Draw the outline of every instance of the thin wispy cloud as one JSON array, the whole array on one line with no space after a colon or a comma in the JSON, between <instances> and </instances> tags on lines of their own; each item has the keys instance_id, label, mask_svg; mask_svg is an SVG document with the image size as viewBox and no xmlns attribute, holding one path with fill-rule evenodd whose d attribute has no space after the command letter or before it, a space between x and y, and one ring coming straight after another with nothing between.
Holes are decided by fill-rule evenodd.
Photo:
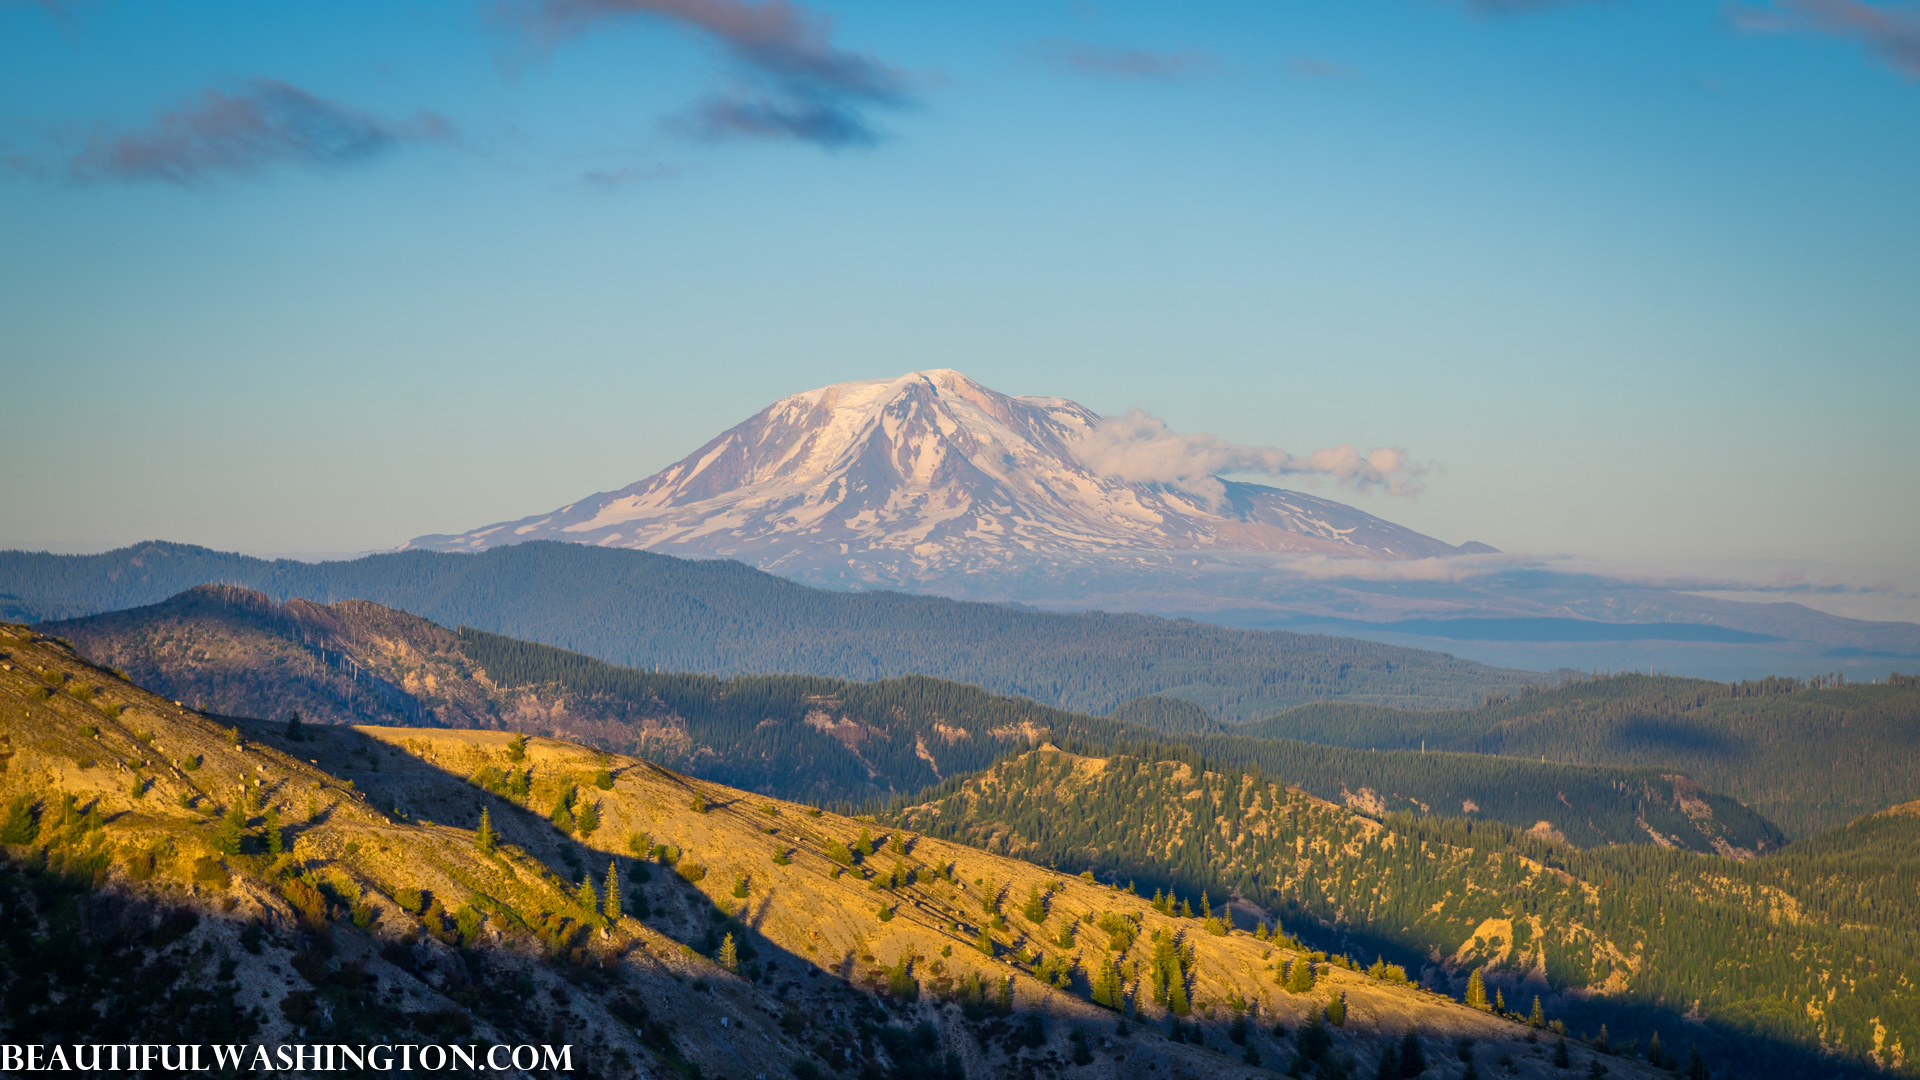
<instances>
[{"instance_id":1,"label":"thin wispy cloud","mask_svg":"<svg viewBox=\"0 0 1920 1080\"><path fill-rule=\"evenodd\" d=\"M1103 46L1077 41L1051 41L1043 44L1041 51L1046 62L1055 69L1075 74L1103 77L1146 80L1174 78L1218 67L1218 60L1210 54L1194 50L1156 51L1147 49Z\"/></svg>"},{"instance_id":2,"label":"thin wispy cloud","mask_svg":"<svg viewBox=\"0 0 1920 1080\"><path fill-rule=\"evenodd\" d=\"M1730 7L1728 16L1736 27L1752 33L1809 33L1835 37L1855 42L1906 79L1920 82L1920 4L1872 4L1856 0L1779 0L1768 8Z\"/></svg>"},{"instance_id":3,"label":"thin wispy cloud","mask_svg":"<svg viewBox=\"0 0 1920 1080\"><path fill-rule=\"evenodd\" d=\"M68 163L73 177L89 180L160 180L189 186L221 177L248 177L282 165L326 171L366 162L407 143L444 140L452 136L451 124L436 114L423 112L407 122L393 122L318 96L284 82L256 78L232 93L211 89L192 102L161 114L146 129L98 137Z\"/></svg>"},{"instance_id":4,"label":"thin wispy cloud","mask_svg":"<svg viewBox=\"0 0 1920 1080\"><path fill-rule=\"evenodd\" d=\"M1116 417L1107 417L1073 444L1073 453L1088 469L1129 482L1165 484L1200 495L1218 504L1226 492L1217 476L1229 473L1256 473L1270 476L1319 475L1356 490L1383 489L1395 495L1418 495L1426 468L1414 462L1404 447L1380 447L1363 453L1351 444L1297 455L1275 447L1240 445L1210 434L1185 434L1172 431L1164 422L1143 411L1133 410Z\"/></svg>"},{"instance_id":5,"label":"thin wispy cloud","mask_svg":"<svg viewBox=\"0 0 1920 1080\"><path fill-rule=\"evenodd\" d=\"M698 102L675 126L709 139L736 137L797 140L828 148L874 144L881 136L867 115L874 108L898 108L912 104L912 79L903 69L833 43L831 18L786 0L746 3L739 0L536 0L502 9L536 47L545 50L601 27L633 19L650 19L695 32L721 47L734 63L742 83Z\"/></svg>"}]
</instances>

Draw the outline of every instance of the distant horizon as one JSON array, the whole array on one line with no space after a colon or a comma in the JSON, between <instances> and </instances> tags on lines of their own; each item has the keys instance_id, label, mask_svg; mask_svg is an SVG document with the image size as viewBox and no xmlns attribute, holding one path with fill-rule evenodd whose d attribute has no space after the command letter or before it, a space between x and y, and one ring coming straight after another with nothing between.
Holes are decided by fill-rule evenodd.
<instances>
[{"instance_id":1,"label":"distant horizon","mask_svg":"<svg viewBox=\"0 0 1920 1080\"><path fill-rule=\"evenodd\" d=\"M1904 7L1846 0L1852 16L1771 0L1712 7L1458 2L1284 9L1247 4L907 9L862 0L817 4L564 5L551 0L305 9L52 0L0 9L0 353L10 465L0 472L0 547L101 551L154 535L239 551L349 554L516 517L644 478L780 396L831 383L952 367L1005 394L1068 397L1109 418L1142 409L1173 431L1302 455L1330 447L1401 448L1421 480L1397 493L1297 484L1424 534L1628 575L1709 578L1852 617L1920 620L1920 354L1919 75ZM733 12L785 13L751 33Z\"/></svg>"}]
</instances>

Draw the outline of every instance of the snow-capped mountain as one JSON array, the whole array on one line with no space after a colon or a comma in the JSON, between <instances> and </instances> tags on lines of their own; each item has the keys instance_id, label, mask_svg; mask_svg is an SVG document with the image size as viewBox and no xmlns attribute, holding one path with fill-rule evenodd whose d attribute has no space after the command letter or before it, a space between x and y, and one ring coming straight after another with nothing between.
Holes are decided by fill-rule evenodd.
<instances>
[{"instance_id":1,"label":"snow-capped mountain","mask_svg":"<svg viewBox=\"0 0 1920 1080\"><path fill-rule=\"evenodd\" d=\"M842 383L784 397L667 469L620 490L597 494L548 513L458 534L418 537L405 547L471 551L538 538L735 559L805 579L907 585L981 573L1168 564L1200 553L1279 552L1384 560L1432 557L1493 550L1477 544L1455 547L1336 502L1292 491L1211 477L1189 484L1125 480L1088 464L1085 439L1104 421L1094 412L1065 398L1004 396L951 370L928 370L891 379Z\"/></svg>"}]
</instances>

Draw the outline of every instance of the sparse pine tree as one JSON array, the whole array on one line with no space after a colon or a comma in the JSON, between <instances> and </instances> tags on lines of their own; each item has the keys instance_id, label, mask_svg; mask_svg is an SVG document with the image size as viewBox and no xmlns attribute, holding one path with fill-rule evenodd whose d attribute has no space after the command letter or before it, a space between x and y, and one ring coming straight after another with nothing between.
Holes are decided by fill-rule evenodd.
<instances>
[{"instance_id":1,"label":"sparse pine tree","mask_svg":"<svg viewBox=\"0 0 1920 1080\"><path fill-rule=\"evenodd\" d=\"M600 819L598 803L594 800L580 800L575 815L575 828L583 839L590 836L599 827Z\"/></svg>"},{"instance_id":2,"label":"sparse pine tree","mask_svg":"<svg viewBox=\"0 0 1920 1080\"><path fill-rule=\"evenodd\" d=\"M623 907L619 877L616 863L610 860L604 884L605 894L602 907L603 914L609 922L618 922L623 913Z\"/></svg>"},{"instance_id":3,"label":"sparse pine tree","mask_svg":"<svg viewBox=\"0 0 1920 1080\"><path fill-rule=\"evenodd\" d=\"M302 719L297 712L291 712L287 721L285 733L286 740L290 742L298 742L303 741L305 736Z\"/></svg>"},{"instance_id":4,"label":"sparse pine tree","mask_svg":"<svg viewBox=\"0 0 1920 1080\"><path fill-rule=\"evenodd\" d=\"M1598 1034L1592 1042L1593 1049L1601 1053L1611 1053L1610 1039L1606 1025L1603 1023Z\"/></svg>"},{"instance_id":5,"label":"sparse pine tree","mask_svg":"<svg viewBox=\"0 0 1920 1080\"><path fill-rule=\"evenodd\" d=\"M735 883L733 887L732 894L736 899L745 899L749 894L749 882L745 874L737 875Z\"/></svg>"},{"instance_id":6,"label":"sparse pine tree","mask_svg":"<svg viewBox=\"0 0 1920 1080\"><path fill-rule=\"evenodd\" d=\"M1157 888L1151 902L1152 909L1165 913L1168 909L1168 902L1161 890Z\"/></svg>"},{"instance_id":7,"label":"sparse pine tree","mask_svg":"<svg viewBox=\"0 0 1920 1080\"><path fill-rule=\"evenodd\" d=\"M514 763L524 762L526 756L527 740L524 734L516 733L514 737L508 744L507 748L508 760Z\"/></svg>"},{"instance_id":8,"label":"sparse pine tree","mask_svg":"<svg viewBox=\"0 0 1920 1080\"><path fill-rule=\"evenodd\" d=\"M583 877L575 895L576 906L591 917L598 913L599 905L599 898L590 877Z\"/></svg>"},{"instance_id":9,"label":"sparse pine tree","mask_svg":"<svg viewBox=\"0 0 1920 1080\"><path fill-rule=\"evenodd\" d=\"M729 972L736 972L739 964L738 949L732 934L728 932L724 937L716 954L716 962L723 968Z\"/></svg>"},{"instance_id":10,"label":"sparse pine tree","mask_svg":"<svg viewBox=\"0 0 1920 1080\"><path fill-rule=\"evenodd\" d=\"M284 849L284 841L279 812L277 807L268 808L265 821L265 836L269 852L276 856L282 854Z\"/></svg>"},{"instance_id":11,"label":"sparse pine tree","mask_svg":"<svg viewBox=\"0 0 1920 1080\"><path fill-rule=\"evenodd\" d=\"M1402 1080L1399 1055L1397 1045L1389 1040L1383 1046L1375 1072L1375 1080Z\"/></svg>"},{"instance_id":12,"label":"sparse pine tree","mask_svg":"<svg viewBox=\"0 0 1920 1080\"><path fill-rule=\"evenodd\" d=\"M993 957L995 950L995 943L988 929L983 925L980 929L975 945L976 950L988 957Z\"/></svg>"},{"instance_id":13,"label":"sparse pine tree","mask_svg":"<svg viewBox=\"0 0 1920 1080\"><path fill-rule=\"evenodd\" d=\"M1284 988L1288 993L1301 994L1310 992L1315 984L1312 958L1302 954L1289 963L1287 969L1287 976Z\"/></svg>"},{"instance_id":14,"label":"sparse pine tree","mask_svg":"<svg viewBox=\"0 0 1920 1080\"><path fill-rule=\"evenodd\" d=\"M1494 1005L1494 1011L1502 1015L1506 1013L1507 1010L1503 992L1496 987Z\"/></svg>"},{"instance_id":15,"label":"sparse pine tree","mask_svg":"<svg viewBox=\"0 0 1920 1080\"><path fill-rule=\"evenodd\" d=\"M1564 1035L1557 1038L1552 1061L1555 1066L1561 1068L1567 1068L1571 1066L1571 1059Z\"/></svg>"},{"instance_id":16,"label":"sparse pine tree","mask_svg":"<svg viewBox=\"0 0 1920 1080\"><path fill-rule=\"evenodd\" d=\"M491 824L489 810L483 806L478 827L475 834L475 847L484 856L491 856L495 851L497 844L497 837Z\"/></svg>"},{"instance_id":17,"label":"sparse pine tree","mask_svg":"<svg viewBox=\"0 0 1920 1080\"><path fill-rule=\"evenodd\" d=\"M1037 925L1043 923L1047 916L1047 909L1045 899L1041 894L1037 886L1030 886L1030 893L1022 909L1022 915L1030 923Z\"/></svg>"},{"instance_id":18,"label":"sparse pine tree","mask_svg":"<svg viewBox=\"0 0 1920 1080\"><path fill-rule=\"evenodd\" d=\"M1407 1078L1419 1076L1427 1070L1427 1064L1417 1030L1409 1028L1402 1038L1398 1055L1401 1076Z\"/></svg>"},{"instance_id":19,"label":"sparse pine tree","mask_svg":"<svg viewBox=\"0 0 1920 1080\"><path fill-rule=\"evenodd\" d=\"M1186 900L1182 900L1180 907L1180 917L1190 919L1194 918L1194 912L1190 902Z\"/></svg>"},{"instance_id":20,"label":"sparse pine tree","mask_svg":"<svg viewBox=\"0 0 1920 1080\"><path fill-rule=\"evenodd\" d=\"M1696 1043L1691 1045L1686 1070L1687 1080L1710 1080L1710 1070Z\"/></svg>"},{"instance_id":21,"label":"sparse pine tree","mask_svg":"<svg viewBox=\"0 0 1920 1080\"><path fill-rule=\"evenodd\" d=\"M1183 975L1176 968L1171 974L1168 989L1168 1006L1174 1015L1182 1017L1189 1015L1191 1009Z\"/></svg>"},{"instance_id":22,"label":"sparse pine tree","mask_svg":"<svg viewBox=\"0 0 1920 1080\"><path fill-rule=\"evenodd\" d=\"M999 913L999 887L993 879L988 878L983 886L982 899L983 911L990 916Z\"/></svg>"},{"instance_id":23,"label":"sparse pine tree","mask_svg":"<svg viewBox=\"0 0 1920 1080\"><path fill-rule=\"evenodd\" d=\"M1536 1030L1545 1026L1545 1019L1540 997L1536 995L1533 1000L1532 1006L1527 1021L1528 1028Z\"/></svg>"},{"instance_id":24,"label":"sparse pine tree","mask_svg":"<svg viewBox=\"0 0 1920 1080\"><path fill-rule=\"evenodd\" d=\"M895 856L904 856L906 852L905 842L901 833L897 830L890 836L887 846L888 851Z\"/></svg>"},{"instance_id":25,"label":"sparse pine tree","mask_svg":"<svg viewBox=\"0 0 1920 1080\"><path fill-rule=\"evenodd\" d=\"M870 830L863 826L853 849L862 857L869 857L875 852Z\"/></svg>"},{"instance_id":26,"label":"sparse pine tree","mask_svg":"<svg viewBox=\"0 0 1920 1080\"><path fill-rule=\"evenodd\" d=\"M1487 1011L1489 1007L1486 994L1484 981L1480 969L1476 968L1470 973L1465 996L1465 1002L1469 1007L1483 1011Z\"/></svg>"},{"instance_id":27,"label":"sparse pine tree","mask_svg":"<svg viewBox=\"0 0 1920 1080\"><path fill-rule=\"evenodd\" d=\"M1270 936L1267 924L1264 920L1260 920L1256 928L1255 935L1256 940L1266 942L1270 940Z\"/></svg>"},{"instance_id":28,"label":"sparse pine tree","mask_svg":"<svg viewBox=\"0 0 1920 1080\"><path fill-rule=\"evenodd\" d=\"M1212 917L1212 909L1209 898L1207 893L1203 890L1201 910L1201 917L1208 918Z\"/></svg>"},{"instance_id":29,"label":"sparse pine tree","mask_svg":"<svg viewBox=\"0 0 1920 1080\"><path fill-rule=\"evenodd\" d=\"M574 794L573 789L569 784L557 797L550 814L550 821L564 834L570 835L574 832L576 824L573 812L573 804Z\"/></svg>"},{"instance_id":30,"label":"sparse pine tree","mask_svg":"<svg viewBox=\"0 0 1920 1080\"><path fill-rule=\"evenodd\" d=\"M1329 1023L1336 1027L1344 1027L1347 1016L1345 992L1335 992L1331 997L1325 1009L1325 1014Z\"/></svg>"},{"instance_id":31,"label":"sparse pine tree","mask_svg":"<svg viewBox=\"0 0 1920 1080\"><path fill-rule=\"evenodd\" d=\"M230 856L240 854L245 837L247 825L247 816L238 804L229 807L215 836L215 847L221 854Z\"/></svg>"},{"instance_id":32,"label":"sparse pine tree","mask_svg":"<svg viewBox=\"0 0 1920 1080\"><path fill-rule=\"evenodd\" d=\"M1666 1054L1658 1033L1656 1030L1651 1036L1647 1051L1647 1060L1657 1067L1667 1068Z\"/></svg>"}]
</instances>

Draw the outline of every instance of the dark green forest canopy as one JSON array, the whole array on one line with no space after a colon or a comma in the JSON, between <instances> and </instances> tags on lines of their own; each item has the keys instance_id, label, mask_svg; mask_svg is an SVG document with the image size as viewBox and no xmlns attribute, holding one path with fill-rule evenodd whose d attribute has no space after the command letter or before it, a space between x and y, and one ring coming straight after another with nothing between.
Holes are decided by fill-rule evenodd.
<instances>
[{"instance_id":1,"label":"dark green forest canopy","mask_svg":"<svg viewBox=\"0 0 1920 1080\"><path fill-rule=\"evenodd\" d=\"M920 676L863 683L809 676L713 676L656 673L618 667L578 654L465 628L459 631L463 649L501 686L552 686L564 692L635 703L639 711L675 715L687 722L688 749L662 762L722 782L786 797L857 801L916 790L976 771L1043 741L1113 750L1135 744L1159 746L1163 736L1107 718L1081 715L963 685ZM1306 790L1335 800L1351 796L1381 812L1407 808L1476 815L1530 828L1539 824L1579 844L1659 842L1710 851L1718 844L1755 851L1779 846L1778 830L1731 799L1692 789L1683 778L1654 771L1588 767L1462 754L1358 751L1289 741L1213 735L1180 740L1207 760L1284 777Z\"/></svg>"},{"instance_id":2,"label":"dark green forest canopy","mask_svg":"<svg viewBox=\"0 0 1920 1080\"><path fill-rule=\"evenodd\" d=\"M891 592L841 593L807 587L730 561L699 561L553 542L532 542L469 555L406 551L320 564L258 559L186 545L150 543L90 557L0 551L0 618L39 622L152 604L197 585L222 582L259 590L277 601L365 599L422 615L445 625L467 625L642 668L727 674L802 672L864 681L914 674L933 675L1084 712L1103 713L1139 697L1165 695L1195 702L1226 721L1243 722L1313 699L1349 699L1412 707L1466 706L1491 693L1511 692L1541 676L1480 665L1439 653L1320 635L1232 629L1184 620L1105 613L1061 614Z\"/></svg>"},{"instance_id":3,"label":"dark green forest canopy","mask_svg":"<svg viewBox=\"0 0 1920 1080\"><path fill-rule=\"evenodd\" d=\"M1288 738L1349 747L1419 747L1634 768L1662 768L1683 771L1705 786L1740 799L1794 836L1810 835L1887 807L1920 798L1920 680L1900 676L1878 685L1777 679L1731 684L1665 676L1627 674L1530 689L1477 708L1441 711L1411 711L1352 703L1310 703L1238 729L1241 734Z\"/></svg>"},{"instance_id":4,"label":"dark green forest canopy","mask_svg":"<svg viewBox=\"0 0 1920 1080\"><path fill-rule=\"evenodd\" d=\"M1378 954L1458 993L1475 967L1512 1002L1525 1000L1527 979L1545 973L1552 1012L1589 1031L1608 1023L1616 1040L1658 1032L1669 1047L1702 1037L1758 1075L1801 1075L1823 1043L1863 1066L1883 1044L1920 1045L1920 1002L1909 991L1920 964L1920 805L1874 817L1764 857L1744 861L1644 845L1580 849L1498 823L1394 814L1380 824L1285 788L1261 772L1214 766L1180 750L1146 748L1094 762L1063 753L1031 753L892 809L887 820L1006 854L1188 898L1238 896L1276 913L1291 931L1369 962Z\"/></svg>"}]
</instances>

